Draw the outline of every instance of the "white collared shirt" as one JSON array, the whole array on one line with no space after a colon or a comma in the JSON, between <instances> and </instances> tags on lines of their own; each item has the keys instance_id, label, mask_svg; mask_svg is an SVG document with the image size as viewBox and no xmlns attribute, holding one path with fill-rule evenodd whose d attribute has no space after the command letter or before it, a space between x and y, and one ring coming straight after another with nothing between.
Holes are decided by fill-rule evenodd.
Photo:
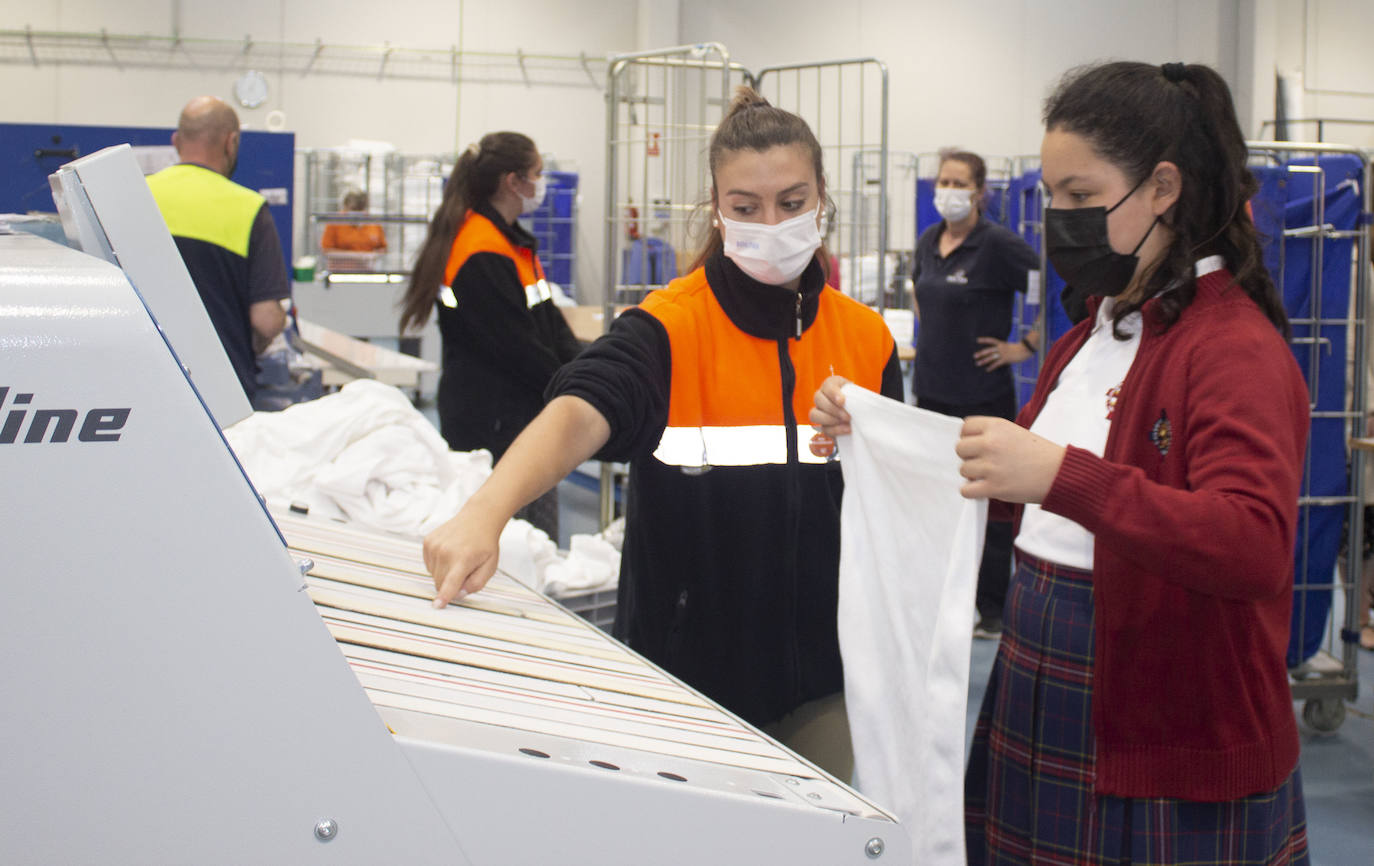
<instances>
[{"instance_id":1,"label":"white collared shirt","mask_svg":"<svg viewBox=\"0 0 1374 866\"><path fill-rule=\"evenodd\" d=\"M1059 445L1073 445L1103 457L1118 394L1139 350L1142 315L1137 310L1121 321L1120 330L1130 335L1129 340L1118 340L1113 336L1112 315L1116 305L1113 298L1103 299L1090 336L1062 372L1030 430ZM1038 504L1026 505L1015 547L1036 558L1079 569L1092 570L1094 535L1072 520L1044 511ZM1220 256L1211 256L1195 263L1196 277L1201 277L1225 266Z\"/></svg>"}]
</instances>

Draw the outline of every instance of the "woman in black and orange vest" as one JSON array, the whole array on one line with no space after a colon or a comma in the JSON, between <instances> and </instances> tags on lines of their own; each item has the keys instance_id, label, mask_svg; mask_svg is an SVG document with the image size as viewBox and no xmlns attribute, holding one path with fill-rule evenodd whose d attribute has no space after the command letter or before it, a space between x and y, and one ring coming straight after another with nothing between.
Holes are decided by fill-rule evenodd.
<instances>
[{"instance_id":1,"label":"woman in black and orange vest","mask_svg":"<svg viewBox=\"0 0 1374 866\"><path fill-rule=\"evenodd\" d=\"M713 227L694 269L616 319L608 333L553 378L549 404L460 513L425 539L424 551L441 606L483 587L497 566L498 536L508 517L588 457L631 462L629 507L615 630L632 648L843 779L852 771L836 625L841 475L839 464L809 452L807 414L814 390L833 372L897 399L903 394L895 343L880 315L825 285L827 254L821 244L825 189L821 147L804 121L742 88L711 142Z\"/></svg>"},{"instance_id":2,"label":"woman in black and orange vest","mask_svg":"<svg viewBox=\"0 0 1374 866\"><path fill-rule=\"evenodd\" d=\"M440 432L453 450L489 449L498 461L521 430L542 410L544 390L559 367L577 355L581 348L554 302L536 253L536 240L516 222L519 216L534 209L543 199L542 159L532 140L514 131L487 134L458 158L415 264L411 282L402 303L401 332L421 328L435 309L443 344L442 371L438 391ZM558 540L556 490L552 490L518 514Z\"/></svg>"}]
</instances>

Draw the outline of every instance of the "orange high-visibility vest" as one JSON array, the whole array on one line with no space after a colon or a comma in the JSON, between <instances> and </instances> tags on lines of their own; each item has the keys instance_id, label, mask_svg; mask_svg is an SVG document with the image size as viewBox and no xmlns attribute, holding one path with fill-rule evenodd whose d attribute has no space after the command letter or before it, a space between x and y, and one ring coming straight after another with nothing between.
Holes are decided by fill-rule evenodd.
<instances>
[{"instance_id":1,"label":"orange high-visibility vest","mask_svg":"<svg viewBox=\"0 0 1374 866\"><path fill-rule=\"evenodd\" d=\"M864 388L881 393L883 371L896 345L883 319L867 307L828 287L821 291L817 316L800 338L787 339L787 354L796 379L791 394L792 419L785 417L783 402L784 375L778 340L750 336L735 325L721 307L707 281L704 269L698 269L646 298L639 308L664 324L671 346L671 385L667 426L654 457L664 463L683 467L734 466L786 463L790 435L804 443L813 433L808 421L816 390L830 375L841 375ZM797 449L800 463L826 462L804 447Z\"/></svg>"},{"instance_id":2,"label":"orange high-visibility vest","mask_svg":"<svg viewBox=\"0 0 1374 866\"><path fill-rule=\"evenodd\" d=\"M544 269L533 250L513 244L489 218L469 209L462 226L454 238L445 272L444 287L451 286L460 269L472 255L485 252L497 253L511 259L515 265L521 284L524 288L528 308L552 298L552 291L545 279ZM440 301L451 306L452 292L441 292Z\"/></svg>"}]
</instances>

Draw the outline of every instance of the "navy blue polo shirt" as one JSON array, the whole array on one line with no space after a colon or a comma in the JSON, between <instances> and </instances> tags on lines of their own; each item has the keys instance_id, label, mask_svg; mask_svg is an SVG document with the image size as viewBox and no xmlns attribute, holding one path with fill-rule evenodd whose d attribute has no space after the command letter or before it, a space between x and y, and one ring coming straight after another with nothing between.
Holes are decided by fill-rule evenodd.
<instances>
[{"instance_id":1,"label":"navy blue polo shirt","mask_svg":"<svg viewBox=\"0 0 1374 866\"><path fill-rule=\"evenodd\" d=\"M946 224L942 221L928 228L917 240L913 275L920 320L913 386L916 397L956 406L970 406L1005 399L1014 389L1010 365L991 372L977 366L973 357L978 348L977 337L987 336L1005 340L1011 335L1014 293L1026 290L1028 272L1039 268L1039 257L1024 240L1008 229L981 218L970 234L947 258L939 255L939 238Z\"/></svg>"}]
</instances>

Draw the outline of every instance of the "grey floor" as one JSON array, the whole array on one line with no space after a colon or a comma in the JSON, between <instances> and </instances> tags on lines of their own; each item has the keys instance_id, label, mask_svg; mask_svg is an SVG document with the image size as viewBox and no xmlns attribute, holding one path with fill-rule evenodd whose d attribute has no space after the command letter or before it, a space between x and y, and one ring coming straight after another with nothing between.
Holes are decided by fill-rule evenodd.
<instances>
[{"instance_id":1,"label":"grey floor","mask_svg":"<svg viewBox=\"0 0 1374 866\"><path fill-rule=\"evenodd\" d=\"M1357 664L1360 695L1355 702L1347 705L1346 721L1336 732L1329 734L1314 733L1300 724L1302 735L1301 765L1304 779L1310 842L1315 866L1366 866L1374 862L1374 652L1359 650Z\"/></svg>"},{"instance_id":2,"label":"grey floor","mask_svg":"<svg viewBox=\"0 0 1374 866\"><path fill-rule=\"evenodd\" d=\"M1294 704L1302 737L1301 763L1313 866L1369 866L1374 863L1374 652L1358 651L1359 698L1347 706L1346 722L1334 733L1319 735L1301 723L1301 705ZM598 496L585 485L566 480L560 487L560 546L566 549L568 537L575 532L595 532ZM967 728L970 737L996 651L996 642L978 640L972 646Z\"/></svg>"}]
</instances>

